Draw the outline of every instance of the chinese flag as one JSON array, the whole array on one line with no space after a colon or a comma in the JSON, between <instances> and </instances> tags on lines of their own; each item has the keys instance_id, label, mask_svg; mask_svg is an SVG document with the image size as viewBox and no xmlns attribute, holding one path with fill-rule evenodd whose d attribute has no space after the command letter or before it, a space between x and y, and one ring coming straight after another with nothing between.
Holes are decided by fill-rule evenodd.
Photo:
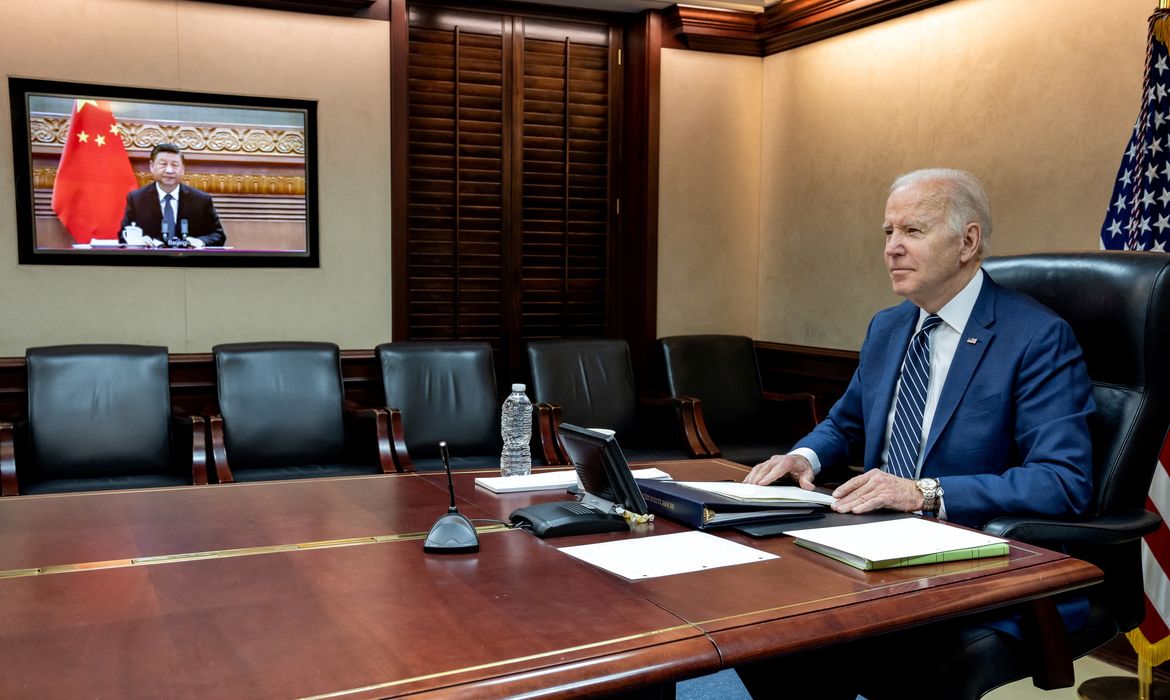
<instances>
[{"instance_id":1,"label":"chinese flag","mask_svg":"<svg viewBox=\"0 0 1170 700\"><path fill-rule=\"evenodd\" d=\"M88 243L91 238L117 238L127 194L138 185L109 104L90 100L76 100L53 191L52 208L77 243Z\"/></svg>"}]
</instances>

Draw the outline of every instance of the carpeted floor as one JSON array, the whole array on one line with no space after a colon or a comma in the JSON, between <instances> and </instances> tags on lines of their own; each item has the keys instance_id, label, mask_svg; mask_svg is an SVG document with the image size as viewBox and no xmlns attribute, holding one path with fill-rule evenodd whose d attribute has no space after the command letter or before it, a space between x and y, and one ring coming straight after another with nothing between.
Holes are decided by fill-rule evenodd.
<instances>
[{"instance_id":1,"label":"carpeted floor","mask_svg":"<svg viewBox=\"0 0 1170 700\"><path fill-rule=\"evenodd\" d=\"M717 673L677 683L676 688L676 700L750 700L750 696L738 677L733 670L728 669Z\"/></svg>"}]
</instances>

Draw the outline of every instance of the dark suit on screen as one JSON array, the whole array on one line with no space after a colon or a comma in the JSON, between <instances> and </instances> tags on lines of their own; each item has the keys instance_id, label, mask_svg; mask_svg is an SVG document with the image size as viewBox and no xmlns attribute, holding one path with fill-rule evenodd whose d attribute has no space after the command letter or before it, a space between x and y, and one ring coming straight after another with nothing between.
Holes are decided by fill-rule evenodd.
<instances>
[{"instance_id":1,"label":"dark suit on screen","mask_svg":"<svg viewBox=\"0 0 1170 700\"><path fill-rule=\"evenodd\" d=\"M1070 517L1084 511L1092 495L1091 448L1086 421L1094 409L1090 383L1079 346L1067 323L1031 298L999 286L987 275L952 361L923 451L921 477L936 477L945 491L944 505L948 520L976 528L1004 513ZM907 301L874 316L860 352L859 365L845 394L818 427L796 446L811 448L825 466L862 463L866 470L880 467L888 417L902 361L919 316L919 308Z\"/></svg>"},{"instance_id":2,"label":"dark suit on screen","mask_svg":"<svg viewBox=\"0 0 1170 700\"><path fill-rule=\"evenodd\" d=\"M181 183L179 190L178 206L175 216L176 228L184 218L188 223L188 238L200 238L206 246L223 246L226 241L226 236L210 195L196 188ZM125 242L121 230L133 223L142 229L145 236L161 240L162 212L155 182L130 192L127 196L126 206L119 234L120 241Z\"/></svg>"}]
</instances>

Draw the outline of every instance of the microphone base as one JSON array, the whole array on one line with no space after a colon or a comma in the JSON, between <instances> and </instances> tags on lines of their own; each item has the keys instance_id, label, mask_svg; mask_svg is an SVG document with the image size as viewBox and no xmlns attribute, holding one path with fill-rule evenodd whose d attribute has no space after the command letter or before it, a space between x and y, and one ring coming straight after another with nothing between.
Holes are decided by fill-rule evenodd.
<instances>
[{"instance_id":1,"label":"microphone base","mask_svg":"<svg viewBox=\"0 0 1170 700\"><path fill-rule=\"evenodd\" d=\"M424 552L444 554L473 553L479 551L479 541L475 527L466 517L457 512L448 512L437 520L430 530L423 546Z\"/></svg>"}]
</instances>

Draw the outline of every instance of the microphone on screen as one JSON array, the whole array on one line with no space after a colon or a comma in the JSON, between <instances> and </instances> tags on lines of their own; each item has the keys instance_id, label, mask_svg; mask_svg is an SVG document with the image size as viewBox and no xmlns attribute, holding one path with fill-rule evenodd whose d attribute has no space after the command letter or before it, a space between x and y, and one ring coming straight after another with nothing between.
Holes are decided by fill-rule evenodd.
<instances>
[{"instance_id":1,"label":"microphone on screen","mask_svg":"<svg viewBox=\"0 0 1170 700\"><path fill-rule=\"evenodd\" d=\"M479 544L477 532L471 521L457 511L448 451L447 442L439 442L440 453L447 476L450 499L449 511L440 517L431 528L424 542L424 553L470 553L479 551Z\"/></svg>"}]
</instances>

